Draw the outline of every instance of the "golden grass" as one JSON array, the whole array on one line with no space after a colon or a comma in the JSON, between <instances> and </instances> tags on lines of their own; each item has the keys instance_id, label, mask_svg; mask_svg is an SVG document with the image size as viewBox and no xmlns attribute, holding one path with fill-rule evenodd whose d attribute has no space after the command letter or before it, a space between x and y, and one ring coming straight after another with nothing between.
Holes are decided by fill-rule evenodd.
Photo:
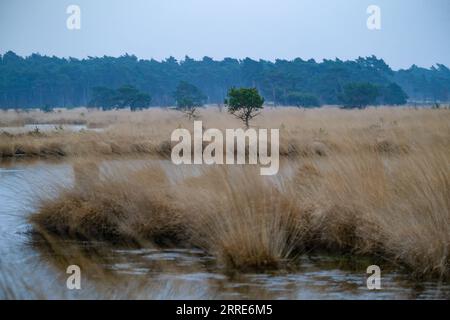
<instances>
[{"instance_id":1,"label":"golden grass","mask_svg":"<svg viewBox=\"0 0 450 320\"><path fill-rule=\"evenodd\" d=\"M256 168L236 167L237 168L214 167L207 170L200 176L186 179L182 185L177 186L175 201L180 201L183 205L183 213L186 217L187 226L194 244L215 255L220 262L233 269L246 270L260 270L278 268L289 259L295 257L297 246L302 235L302 209L291 196L292 194L260 176Z\"/></svg>"},{"instance_id":2,"label":"golden grass","mask_svg":"<svg viewBox=\"0 0 450 320\"><path fill-rule=\"evenodd\" d=\"M107 240L113 242L126 242L142 245L149 241L159 244L169 244L180 245L182 240L187 238L183 235L184 231L180 224L179 211L172 202L165 187L166 183L162 170L153 166L144 172L131 173L130 176L117 173L110 173L105 180L99 180L96 164L89 162L83 162L74 165L76 183L74 187L63 189L59 197L65 201L55 201L51 199L42 199L41 210L32 220L42 226L48 231L71 238Z\"/></svg>"},{"instance_id":3,"label":"golden grass","mask_svg":"<svg viewBox=\"0 0 450 320\"><path fill-rule=\"evenodd\" d=\"M63 188L51 199L41 201L39 210L31 219L37 231L53 233L65 237L129 242L144 246L151 244L198 247L213 255L227 268L242 270L262 270L281 267L305 251L326 250L376 256L407 268L414 276L448 278L450 274L450 110L381 109L359 111L276 109L266 110L254 126L280 127L281 148L288 157L277 177L261 177L254 166L225 166L201 167L198 175L174 181L170 178L174 170L165 170L155 165L141 167L104 170L100 173L96 165L77 164L75 186ZM97 142L110 138L115 141L139 141L137 137L163 142L174 128L192 125L172 111L153 110L144 112L156 116L146 119L143 113L137 122L130 124L119 121L97 137ZM201 118L207 126L220 128L239 126L229 115L213 110L202 110ZM101 156L90 160L101 166Z\"/></svg>"},{"instance_id":4,"label":"golden grass","mask_svg":"<svg viewBox=\"0 0 450 320\"><path fill-rule=\"evenodd\" d=\"M294 157L325 156L331 152L349 153L353 148L349 148L344 137L350 137L351 145L358 144L358 149L375 149L387 153L406 153L417 144L448 142L450 110L431 110L407 108L372 108L361 111L345 111L334 108L303 110L294 108L265 109L261 116L251 124L257 128L280 128L280 155ZM156 108L139 112L119 111L85 111L84 116L87 126L104 127L104 132L92 131L72 132L61 130L53 132L10 134L0 129L0 158L19 156L23 157L76 156L132 155L136 154L153 155L169 157L170 153L170 134L176 128L187 128L192 130L192 123L182 113L172 110ZM214 108L200 110L200 118L206 128L216 128L221 129L242 127L241 123L226 112L220 112ZM35 122L52 123L76 121L81 111L66 110L59 113L46 114L37 112ZM2 122L7 125L14 121L15 112L4 112L1 116Z\"/></svg>"}]
</instances>

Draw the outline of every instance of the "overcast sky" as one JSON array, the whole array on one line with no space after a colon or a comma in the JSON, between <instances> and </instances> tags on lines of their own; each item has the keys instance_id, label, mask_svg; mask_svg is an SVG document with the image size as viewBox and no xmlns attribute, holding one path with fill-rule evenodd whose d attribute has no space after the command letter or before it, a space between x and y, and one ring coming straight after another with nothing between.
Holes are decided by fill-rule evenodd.
<instances>
[{"instance_id":1,"label":"overcast sky","mask_svg":"<svg viewBox=\"0 0 450 320\"><path fill-rule=\"evenodd\" d=\"M49 55L81 57L111 55L134 54L140 58L153 58L159 60L172 56L180 59L186 55L197 59L207 55L219 60L225 57L264 59L268 60L300 58L318 60L339 58L345 60L374 54L383 59L395 69L408 67L414 64L427 67L440 62L450 67L450 0L69 0L0 0L0 53L12 50L21 55L28 55L36 52ZM67 14L66 9L71 3L81 7L81 30L69 30L66 26ZM371 3L381 8L381 30L369 30L366 25L367 15L366 10Z\"/></svg>"}]
</instances>

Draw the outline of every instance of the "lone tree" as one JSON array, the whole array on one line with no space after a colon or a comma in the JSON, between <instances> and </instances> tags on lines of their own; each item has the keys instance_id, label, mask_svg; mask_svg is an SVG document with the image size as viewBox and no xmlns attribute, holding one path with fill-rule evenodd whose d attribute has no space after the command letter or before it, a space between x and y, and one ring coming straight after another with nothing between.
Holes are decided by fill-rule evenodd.
<instances>
[{"instance_id":1,"label":"lone tree","mask_svg":"<svg viewBox=\"0 0 450 320\"><path fill-rule=\"evenodd\" d=\"M292 92L286 95L286 102L290 105L296 106L300 108L301 107L305 108L318 107L320 106L319 99L318 101L317 97L311 94L307 94L298 92Z\"/></svg>"},{"instance_id":2,"label":"lone tree","mask_svg":"<svg viewBox=\"0 0 450 320\"><path fill-rule=\"evenodd\" d=\"M232 114L239 119L243 121L247 129L249 128L249 121L255 117L260 114L260 110L263 109L264 99L259 94L257 88L231 88L228 92L227 100L225 98L225 103L228 107L228 112Z\"/></svg>"},{"instance_id":3,"label":"lone tree","mask_svg":"<svg viewBox=\"0 0 450 320\"><path fill-rule=\"evenodd\" d=\"M343 93L340 98L343 103L345 108L357 108L361 109L366 107L366 106L375 104L379 95L379 90L377 86L370 83L350 83L344 86Z\"/></svg>"},{"instance_id":4,"label":"lone tree","mask_svg":"<svg viewBox=\"0 0 450 320\"><path fill-rule=\"evenodd\" d=\"M177 87L174 93L174 97L176 101L178 110L184 112L189 118L189 119L197 117L197 109L203 106L206 99L205 95L194 85L184 81L181 81Z\"/></svg>"}]
</instances>

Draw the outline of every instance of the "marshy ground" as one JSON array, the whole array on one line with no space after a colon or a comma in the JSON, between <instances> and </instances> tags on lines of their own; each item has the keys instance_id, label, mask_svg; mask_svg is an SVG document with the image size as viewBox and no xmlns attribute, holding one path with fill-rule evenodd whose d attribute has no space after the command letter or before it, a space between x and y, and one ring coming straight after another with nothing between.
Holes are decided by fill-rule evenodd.
<instances>
[{"instance_id":1,"label":"marshy ground","mask_svg":"<svg viewBox=\"0 0 450 320\"><path fill-rule=\"evenodd\" d=\"M257 166L175 166L170 163L170 133L177 128L192 128L192 122L176 111L159 109L138 112L73 110L48 114L33 112L26 114L9 112L1 114L0 154L14 169L20 159L40 159L44 164L58 159L70 174L58 175L51 169L37 179L32 174L20 176L28 191L21 201L27 208L23 224L29 230L30 246L57 269L74 259L110 280L98 281L103 286L116 277L102 269L102 258L111 254L92 254L81 249L68 249L68 243L90 245L100 243L114 251L126 247L126 252L155 250L163 255L178 250L202 264L200 270L212 270L219 278L233 273L234 277L256 277L248 283L259 283L268 274L298 278L311 272L319 272L315 267L308 269L309 257L322 261L328 257L343 256L357 264L363 279L366 266L377 263L415 283L447 284L450 274L450 110L402 108L377 108L349 111L330 108L307 110L292 108L266 109L253 125L259 128L279 128L282 163L279 175L272 177L261 177ZM242 125L231 116L214 108L202 109L199 117L207 128L236 128ZM30 124L50 124L84 124L87 129L11 132L7 128ZM2 292L16 292L7 283L8 273L3 271ZM26 191L15 192L14 182L4 187L13 199ZM154 270L154 265L138 262L141 270ZM161 262L158 268L172 270L173 264ZM362 282L352 289L357 298ZM218 289L216 295L223 297L227 289ZM2 258L2 269L7 270L8 261ZM332 294L325 289L323 297ZM221 286L234 282L227 280Z\"/></svg>"}]
</instances>

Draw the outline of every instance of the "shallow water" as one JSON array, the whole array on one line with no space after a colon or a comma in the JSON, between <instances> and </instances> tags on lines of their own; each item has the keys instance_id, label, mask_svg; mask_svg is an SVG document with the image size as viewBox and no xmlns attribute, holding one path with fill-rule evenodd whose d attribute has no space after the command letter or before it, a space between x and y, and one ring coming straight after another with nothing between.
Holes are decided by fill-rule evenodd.
<instances>
[{"instance_id":1,"label":"shallow water","mask_svg":"<svg viewBox=\"0 0 450 320\"><path fill-rule=\"evenodd\" d=\"M62 124L63 125L55 124L25 124L24 126L16 127L0 127L0 131L6 132L12 134L25 133L32 132L37 130L40 132L69 131L67 132L93 131L103 131L103 128L90 128L86 125L82 125Z\"/></svg>"},{"instance_id":2,"label":"shallow water","mask_svg":"<svg viewBox=\"0 0 450 320\"><path fill-rule=\"evenodd\" d=\"M59 241L51 247L31 234L27 217L35 208L36 194L44 197L57 193L58 185L74 183L74 170L70 163L53 163L37 161L32 163L24 162L0 163L0 298L127 298L150 299L379 299L450 299L450 285L437 282L416 282L409 280L407 275L389 266L381 264L382 273L381 290L373 291L367 289L366 284L367 277L366 268L374 262L369 259L351 259L319 254L301 257L295 270L258 274L230 274L217 265L213 258L198 250L162 250L154 248L137 249L111 247L103 243L72 241ZM79 265L82 271L81 290L67 290L66 285L66 267L71 264ZM173 167L168 162L162 162L162 167L176 180ZM185 170L177 168L179 177L190 173ZM124 163L114 161L107 168ZM132 164L146 164L141 160Z\"/></svg>"}]
</instances>

